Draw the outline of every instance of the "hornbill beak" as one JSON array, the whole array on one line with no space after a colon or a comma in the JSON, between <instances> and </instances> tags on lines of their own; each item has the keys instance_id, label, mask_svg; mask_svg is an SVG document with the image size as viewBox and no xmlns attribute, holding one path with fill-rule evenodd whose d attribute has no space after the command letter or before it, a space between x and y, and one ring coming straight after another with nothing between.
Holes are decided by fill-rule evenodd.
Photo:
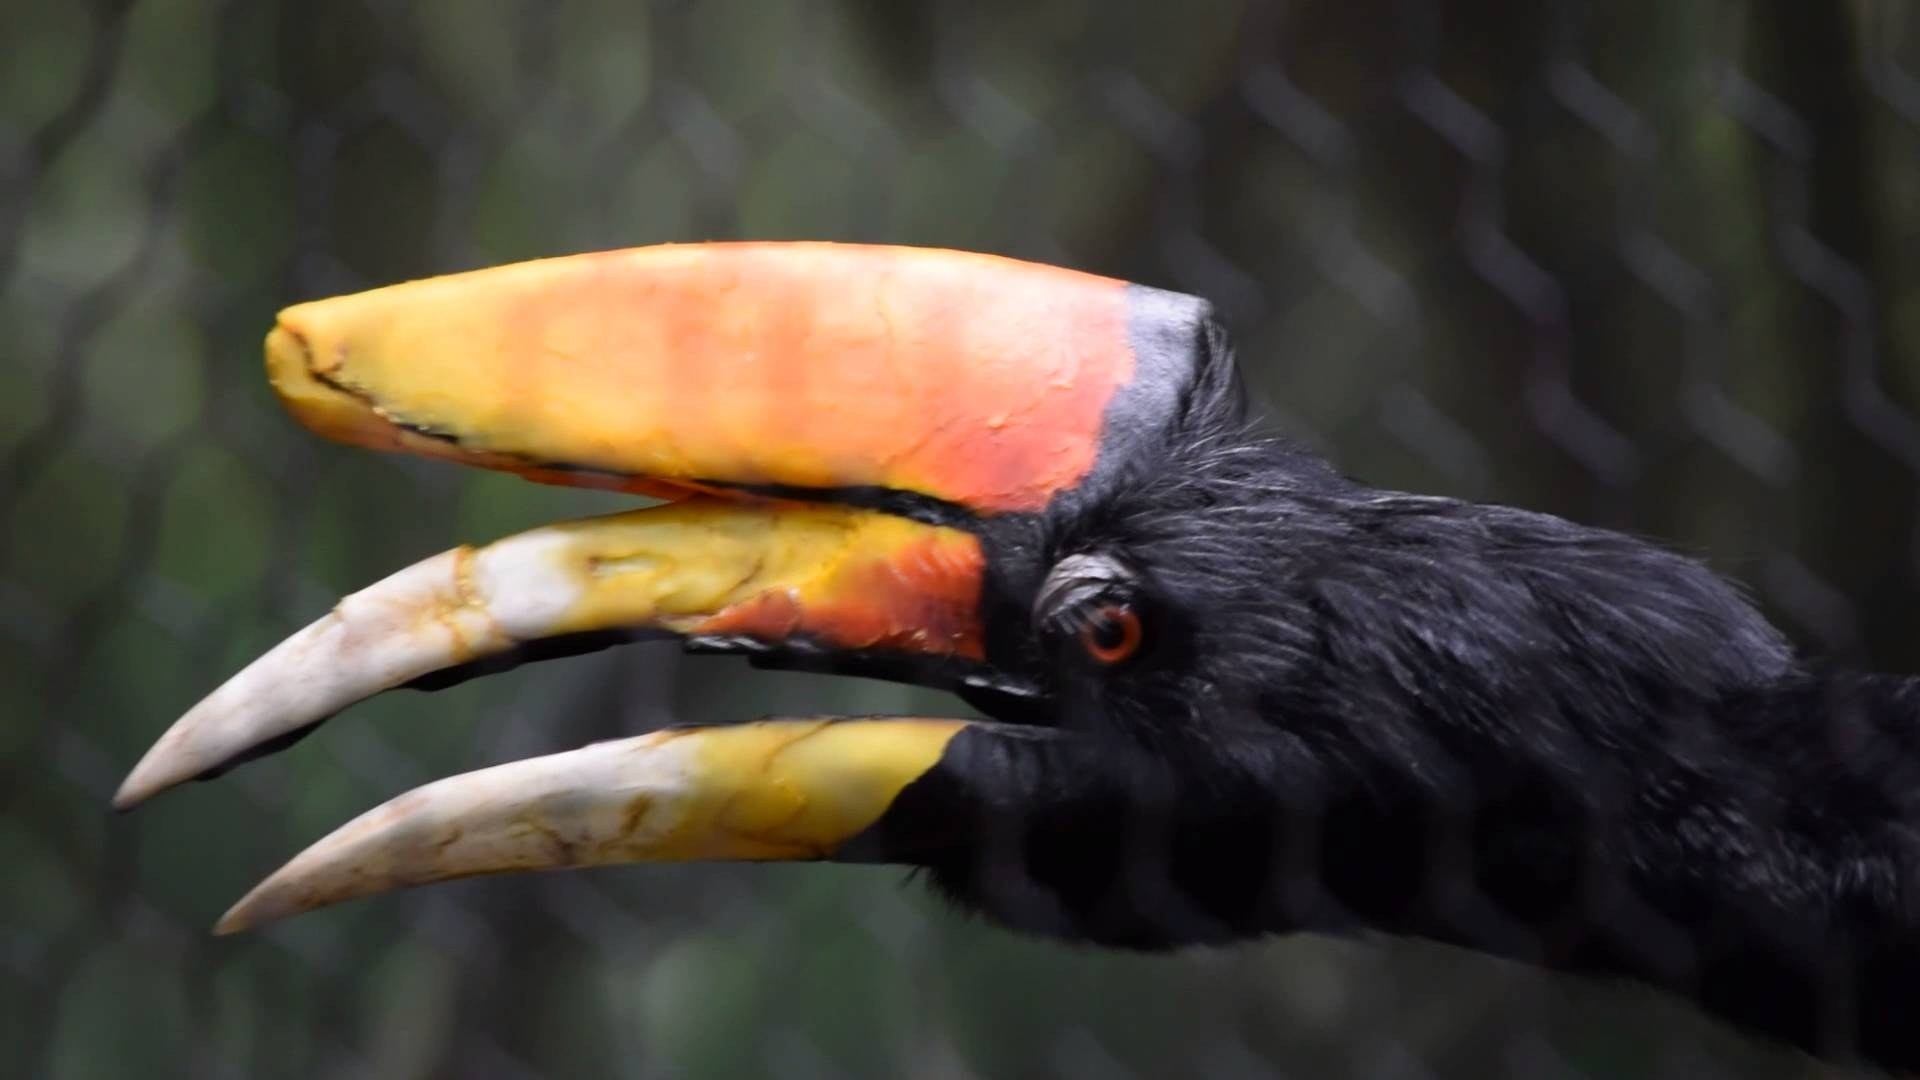
<instances>
[{"instance_id":1,"label":"hornbill beak","mask_svg":"<svg viewBox=\"0 0 1920 1080\"><path fill-rule=\"evenodd\" d=\"M608 486L669 500L665 505L547 527L427 559L361 591L248 666L184 715L133 769L114 800L124 810L165 789L281 747L340 710L383 690L637 633L666 633L935 685L1007 678L992 664L981 599L992 570L976 526L1077 498L1152 436L1189 386L1198 301L1071 271L958 252L819 244L719 244L656 247L554 259L420 281L287 308L266 340L268 375L285 404L308 428L335 439L512 471L540 481ZM223 933L385 889L484 873L650 860L836 858L884 816L901 791L937 767L960 731L997 725L926 719L813 720L669 730L456 776L407 793L327 836L249 894L218 925Z\"/></svg>"}]
</instances>

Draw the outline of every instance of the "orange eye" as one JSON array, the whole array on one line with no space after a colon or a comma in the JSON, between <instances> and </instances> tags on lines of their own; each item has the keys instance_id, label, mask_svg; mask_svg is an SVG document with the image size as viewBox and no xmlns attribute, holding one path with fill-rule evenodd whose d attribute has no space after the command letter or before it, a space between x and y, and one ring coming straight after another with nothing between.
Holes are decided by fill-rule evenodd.
<instances>
[{"instance_id":1,"label":"orange eye","mask_svg":"<svg viewBox=\"0 0 1920 1080\"><path fill-rule=\"evenodd\" d=\"M1080 630L1080 640L1088 655L1100 663L1110 665L1120 663L1135 654L1142 643L1143 629L1140 617L1131 607L1123 604L1108 604L1090 612Z\"/></svg>"}]
</instances>

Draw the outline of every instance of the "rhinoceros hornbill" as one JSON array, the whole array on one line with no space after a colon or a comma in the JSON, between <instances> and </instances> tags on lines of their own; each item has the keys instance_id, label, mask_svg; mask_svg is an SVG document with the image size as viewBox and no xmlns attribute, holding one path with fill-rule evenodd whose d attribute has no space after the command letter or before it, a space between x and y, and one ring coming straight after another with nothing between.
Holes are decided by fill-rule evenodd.
<instances>
[{"instance_id":1,"label":"rhinoceros hornbill","mask_svg":"<svg viewBox=\"0 0 1920 1080\"><path fill-rule=\"evenodd\" d=\"M119 807L287 744L331 714L388 687L437 685L520 662L661 632L768 664L820 668L952 689L992 720L794 718L665 730L453 777L400 796L321 840L239 901L217 927L228 932L367 893L482 873L652 860L811 859L907 864L964 907L1028 932L1149 950L1304 929L1418 936L1569 971L1629 977L1678 992L1739 1025L1829 1057L1920 1068L1920 685L1896 677L1818 672L1728 584L1697 562L1629 537L1518 509L1373 489L1251 424L1227 337L1203 300L1072 271L958 252L819 244L663 246L554 259L420 281L286 308L265 342L271 384L303 424L336 439L662 498L664 505L548 527L428 559L353 595L214 691L161 738L120 789Z\"/></svg>"}]
</instances>

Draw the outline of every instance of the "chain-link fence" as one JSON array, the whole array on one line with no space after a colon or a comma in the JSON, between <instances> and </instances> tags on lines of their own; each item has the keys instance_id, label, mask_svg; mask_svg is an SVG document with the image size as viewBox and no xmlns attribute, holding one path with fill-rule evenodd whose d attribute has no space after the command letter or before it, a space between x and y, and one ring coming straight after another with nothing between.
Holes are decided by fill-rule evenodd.
<instances>
[{"instance_id":1,"label":"chain-link fence","mask_svg":"<svg viewBox=\"0 0 1920 1080\"><path fill-rule=\"evenodd\" d=\"M770 710L953 711L944 697L878 684L765 672L651 645L525 669L429 697L395 693L356 709L292 752L114 819L105 804L119 778L163 726L240 664L350 590L425 554L621 501L319 443L282 416L261 378L258 340L284 303L430 273L577 250L706 238L824 238L966 247L1076 266L1214 298L1238 334L1249 375L1281 423L1368 481L1541 508L1707 552L1811 649L1886 668L1920 670L1920 412L1920 14L1902 2L1234 2L825 3L683 2L0 2L0 1065L6 1075L1267 1076L1709 1076L1807 1072L1800 1059L1746 1043L1645 991L1565 980L1427 945L1299 939L1163 958L1038 944L962 920L887 868L653 867L489 880L382 897L229 941L204 935L223 905L283 858L367 805L437 776L682 720L737 720Z\"/></svg>"}]
</instances>

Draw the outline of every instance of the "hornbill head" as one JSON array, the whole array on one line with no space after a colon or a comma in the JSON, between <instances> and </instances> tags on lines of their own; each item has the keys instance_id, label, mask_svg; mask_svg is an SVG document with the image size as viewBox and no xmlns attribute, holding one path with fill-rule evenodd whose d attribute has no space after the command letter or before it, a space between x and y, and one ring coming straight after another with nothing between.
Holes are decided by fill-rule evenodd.
<instances>
[{"instance_id":1,"label":"hornbill head","mask_svg":"<svg viewBox=\"0 0 1920 1080\"><path fill-rule=\"evenodd\" d=\"M1099 527L1132 486L1163 482L1170 450L1197 432L1237 431L1241 397L1221 334L1201 300L1087 274L972 253L832 244L677 244L553 259L431 279L287 308L265 341L271 385L301 423L330 438L514 472L539 481L620 489L665 500L664 505L555 525L429 558L353 595L219 687L166 732L123 783L117 808L285 746L352 703L404 684L433 688L524 662L666 633L701 651L745 651L756 663L861 674L956 690L1002 724L920 718L772 719L726 727L673 729L459 776L404 795L321 841L241 901L218 925L222 933L382 889L492 872L659 859L894 859L925 863L946 854L987 802L1053 799L1048 775L1018 776L1022 761L974 760L964 746L1160 730L1197 704L1172 658L1193 655L1174 592L1153 580L1158 554Z\"/></svg>"},{"instance_id":2,"label":"hornbill head","mask_svg":"<svg viewBox=\"0 0 1920 1080\"><path fill-rule=\"evenodd\" d=\"M646 509L557 525L427 559L353 595L229 680L167 730L122 785L118 807L277 749L361 699L659 633L768 664L846 672L953 689L991 719L777 719L655 732L449 778L405 794L336 830L257 886L219 921L222 933L397 887L488 873L655 860L820 859L909 864L962 904L1025 930L1140 948L1225 941L1278 930L1378 928L1582 972L1624 974L1682 992L1720 1015L1814 1050L1920 1067L1904 1003L1920 992L1920 832L1912 683L1808 674L1777 631L1705 567L1637 540L1530 512L1373 490L1249 426L1228 343L1203 300L1077 272L958 252L822 244L663 246L554 259L410 283L287 308L265 342L270 381L298 420L330 438L665 500Z\"/></svg>"}]
</instances>

